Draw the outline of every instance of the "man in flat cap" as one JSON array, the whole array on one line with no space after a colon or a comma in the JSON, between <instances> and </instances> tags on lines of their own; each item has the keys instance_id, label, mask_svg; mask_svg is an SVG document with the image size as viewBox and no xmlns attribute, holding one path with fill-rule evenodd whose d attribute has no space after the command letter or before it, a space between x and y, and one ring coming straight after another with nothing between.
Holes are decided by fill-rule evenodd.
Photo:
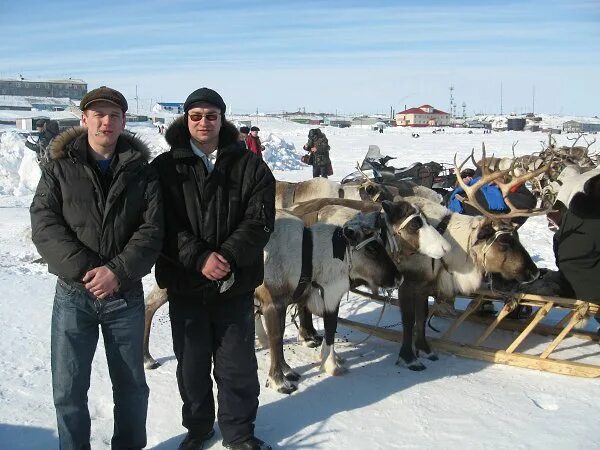
<instances>
[{"instance_id":1,"label":"man in flat cap","mask_svg":"<svg viewBox=\"0 0 600 450\"><path fill-rule=\"evenodd\" d=\"M31 207L32 239L41 256L47 261L49 272L58 276L51 323L51 361L53 394L61 449L90 449L90 417L87 400L92 362L101 328L113 388L114 410L114 432L111 443L112 449L142 449L146 444L146 417L149 391L145 379L143 364L144 301L141 278L149 272L161 249L163 238L163 214L160 187L155 170L148 163L150 151L141 141L124 131L127 102L120 92L104 86L87 93L81 101L83 127L72 128L56 137L49 148L50 160L44 167Z\"/></svg>"},{"instance_id":2,"label":"man in flat cap","mask_svg":"<svg viewBox=\"0 0 600 450\"><path fill-rule=\"evenodd\" d=\"M252 126L248 135L246 139L246 145L249 150L253 153L262 158L262 152L265 148L262 144L260 138L258 134L260 130L257 126Z\"/></svg>"},{"instance_id":3,"label":"man in flat cap","mask_svg":"<svg viewBox=\"0 0 600 450\"><path fill-rule=\"evenodd\" d=\"M238 141L238 132L233 124L225 120L226 106L221 96L212 89L202 88L191 93L184 104L185 114L168 127L165 136L171 150L160 155L152 163L158 171L165 201L165 244L156 266L156 276L159 286L167 289L174 350L177 361L177 380L183 403L182 411L183 423L188 432L179 449L199 449L214 435L215 407L211 378L211 366L218 389L218 421L225 448L241 450L271 449L268 445L254 436L254 426L258 405L259 386L254 345L253 291L263 280L263 250L273 229L275 210L275 180L267 165Z\"/></svg>"}]
</instances>

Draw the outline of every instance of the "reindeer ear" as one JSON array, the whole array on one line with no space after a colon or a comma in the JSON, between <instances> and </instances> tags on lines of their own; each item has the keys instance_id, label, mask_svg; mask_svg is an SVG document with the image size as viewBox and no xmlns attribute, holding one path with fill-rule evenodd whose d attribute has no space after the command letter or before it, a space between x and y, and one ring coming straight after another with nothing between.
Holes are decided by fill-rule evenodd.
<instances>
[{"instance_id":1,"label":"reindeer ear","mask_svg":"<svg viewBox=\"0 0 600 450\"><path fill-rule=\"evenodd\" d=\"M366 186L365 190L368 195L372 196L378 193L377 187L374 185L370 184Z\"/></svg>"},{"instance_id":2,"label":"reindeer ear","mask_svg":"<svg viewBox=\"0 0 600 450\"><path fill-rule=\"evenodd\" d=\"M495 231L491 222L487 221L485 221L482 226L479 230L477 235L477 239L478 241L482 240L486 240L494 235Z\"/></svg>"},{"instance_id":3,"label":"reindeer ear","mask_svg":"<svg viewBox=\"0 0 600 450\"><path fill-rule=\"evenodd\" d=\"M389 216L391 216L393 212L393 208L394 204L388 200L384 200L382 203L382 207L385 213Z\"/></svg>"}]
</instances>

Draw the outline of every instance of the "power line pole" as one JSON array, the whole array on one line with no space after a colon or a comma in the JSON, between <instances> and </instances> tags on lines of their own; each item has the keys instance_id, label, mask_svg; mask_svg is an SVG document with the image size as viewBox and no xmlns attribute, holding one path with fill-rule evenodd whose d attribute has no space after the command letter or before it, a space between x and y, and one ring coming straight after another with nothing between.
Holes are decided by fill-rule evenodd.
<instances>
[{"instance_id":1,"label":"power line pole","mask_svg":"<svg viewBox=\"0 0 600 450\"><path fill-rule=\"evenodd\" d=\"M503 88L502 83L501 81L500 90L500 115L503 115Z\"/></svg>"}]
</instances>

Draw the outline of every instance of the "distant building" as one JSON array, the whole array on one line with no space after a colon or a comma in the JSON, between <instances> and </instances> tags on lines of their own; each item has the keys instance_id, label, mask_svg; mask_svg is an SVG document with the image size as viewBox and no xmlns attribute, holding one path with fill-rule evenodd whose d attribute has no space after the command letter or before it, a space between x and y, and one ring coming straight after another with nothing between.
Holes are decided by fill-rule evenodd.
<instances>
[{"instance_id":1,"label":"distant building","mask_svg":"<svg viewBox=\"0 0 600 450\"><path fill-rule=\"evenodd\" d=\"M491 123L479 121L466 121L464 125L464 126L468 128L487 129L491 129L492 127Z\"/></svg>"},{"instance_id":2,"label":"distant building","mask_svg":"<svg viewBox=\"0 0 600 450\"><path fill-rule=\"evenodd\" d=\"M593 123L574 121L565 121L562 127L562 131L568 133L575 133L596 132L600 132L600 123Z\"/></svg>"},{"instance_id":3,"label":"distant building","mask_svg":"<svg viewBox=\"0 0 600 450\"><path fill-rule=\"evenodd\" d=\"M319 125L323 123L323 118L318 116L310 115L290 115L286 118L291 121L302 124L315 125Z\"/></svg>"},{"instance_id":4,"label":"distant building","mask_svg":"<svg viewBox=\"0 0 600 450\"><path fill-rule=\"evenodd\" d=\"M45 80L33 81L21 79L0 79L0 95L15 96L45 97L60 98L67 98L79 100L87 93L87 83L81 80Z\"/></svg>"},{"instance_id":5,"label":"distant building","mask_svg":"<svg viewBox=\"0 0 600 450\"><path fill-rule=\"evenodd\" d=\"M397 125L402 126L413 126L417 127L434 126L446 126L451 125L452 121L451 114L445 112L434 108L430 105L422 105L422 106L405 110L396 114L395 117Z\"/></svg>"},{"instance_id":6,"label":"distant building","mask_svg":"<svg viewBox=\"0 0 600 450\"><path fill-rule=\"evenodd\" d=\"M80 118L77 114L67 111L60 111L28 112L14 111L12 112L0 111L0 123L4 124L13 125L19 130L30 131L35 130L35 124L38 119L49 119L57 122L60 130L70 127L80 125Z\"/></svg>"},{"instance_id":7,"label":"distant building","mask_svg":"<svg viewBox=\"0 0 600 450\"><path fill-rule=\"evenodd\" d=\"M183 103L166 102L157 102L152 108L152 112L156 113L167 112L177 114L183 114L184 110Z\"/></svg>"},{"instance_id":8,"label":"distant building","mask_svg":"<svg viewBox=\"0 0 600 450\"><path fill-rule=\"evenodd\" d=\"M325 117L323 120L323 125L341 128L346 128L351 126L352 125L352 121L353 120L344 118L336 117L332 118L330 117Z\"/></svg>"}]
</instances>

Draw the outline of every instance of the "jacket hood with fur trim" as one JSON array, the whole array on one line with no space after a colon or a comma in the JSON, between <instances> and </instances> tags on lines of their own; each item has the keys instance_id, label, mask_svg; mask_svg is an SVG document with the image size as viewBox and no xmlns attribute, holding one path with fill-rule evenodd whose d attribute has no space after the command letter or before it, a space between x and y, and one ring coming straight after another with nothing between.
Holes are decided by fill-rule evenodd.
<instances>
[{"instance_id":1,"label":"jacket hood with fur trim","mask_svg":"<svg viewBox=\"0 0 600 450\"><path fill-rule=\"evenodd\" d=\"M58 135L51 143L49 149L49 156L51 160L58 160L69 156L69 147L77 141L82 140L87 140L87 128L83 127L73 127ZM140 139L133 134L126 132L122 132L117 143L117 149L121 146L132 149L140 154L147 162L152 158L149 147Z\"/></svg>"},{"instance_id":2,"label":"jacket hood with fur trim","mask_svg":"<svg viewBox=\"0 0 600 450\"><path fill-rule=\"evenodd\" d=\"M189 147L190 145L189 141L191 137L187 124L186 116L182 115L173 122L168 128L165 133L165 138L168 144L173 148ZM237 144L239 133L234 124L226 120L225 120L222 125L219 135L219 148L225 148L233 144Z\"/></svg>"}]
</instances>

